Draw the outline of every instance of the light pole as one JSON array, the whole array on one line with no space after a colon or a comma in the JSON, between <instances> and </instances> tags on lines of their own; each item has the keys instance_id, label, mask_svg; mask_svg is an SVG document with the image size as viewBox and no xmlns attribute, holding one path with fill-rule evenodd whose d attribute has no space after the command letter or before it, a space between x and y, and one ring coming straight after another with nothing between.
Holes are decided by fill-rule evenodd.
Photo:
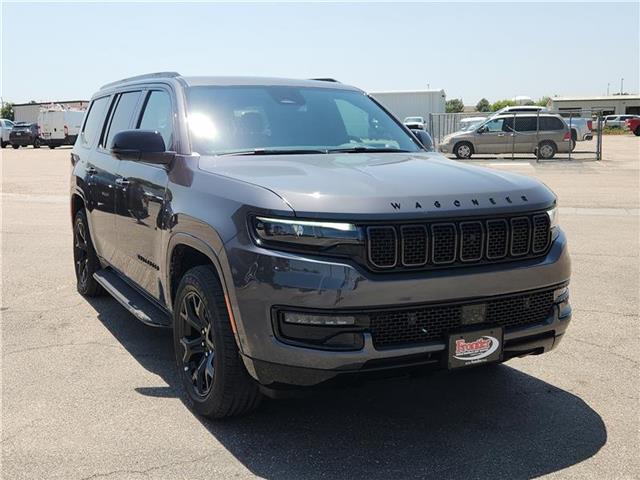
<instances>
[{"instance_id":1,"label":"light pole","mask_svg":"<svg viewBox=\"0 0 640 480\"><path fill-rule=\"evenodd\" d=\"M624 78L621 78L620 83L620 95L624 94L623 93L623 86Z\"/></svg>"}]
</instances>

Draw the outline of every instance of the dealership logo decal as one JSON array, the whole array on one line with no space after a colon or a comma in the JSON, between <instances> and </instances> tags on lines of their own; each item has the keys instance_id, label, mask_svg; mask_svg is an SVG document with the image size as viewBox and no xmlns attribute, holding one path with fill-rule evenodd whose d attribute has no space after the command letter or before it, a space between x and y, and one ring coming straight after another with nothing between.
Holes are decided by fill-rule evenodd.
<instances>
[{"instance_id":1,"label":"dealership logo decal","mask_svg":"<svg viewBox=\"0 0 640 480\"><path fill-rule=\"evenodd\" d=\"M513 204L515 199L510 196L500 197L501 198L493 197L489 197L486 201L482 201L476 198L473 198L465 202L458 199L451 200L451 206L458 208L465 206L473 206L477 207L481 206L481 203L485 204L496 205L500 203L507 204ZM437 200L433 202L433 206L435 209L439 209L448 204ZM401 210L403 205L399 202L390 202L391 207L395 210ZM414 204L414 209L419 210L424 210L423 205L417 201ZM529 201L526 195L520 195L518 200L524 203Z\"/></svg>"},{"instance_id":2,"label":"dealership logo decal","mask_svg":"<svg viewBox=\"0 0 640 480\"><path fill-rule=\"evenodd\" d=\"M486 358L496 351L499 347L499 341L495 337L489 336L483 336L473 341L468 342L463 339L456 340L455 345L455 351L454 358L465 361L477 361Z\"/></svg>"}]
</instances>

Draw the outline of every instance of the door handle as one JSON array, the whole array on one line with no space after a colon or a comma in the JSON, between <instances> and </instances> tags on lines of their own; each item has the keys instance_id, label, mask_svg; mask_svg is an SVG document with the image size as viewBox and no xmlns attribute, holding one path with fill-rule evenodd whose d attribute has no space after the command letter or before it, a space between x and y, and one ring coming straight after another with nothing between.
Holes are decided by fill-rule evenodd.
<instances>
[{"instance_id":1,"label":"door handle","mask_svg":"<svg viewBox=\"0 0 640 480\"><path fill-rule=\"evenodd\" d=\"M116 185L121 186L125 186L129 184L130 182L125 178L117 178L115 181Z\"/></svg>"},{"instance_id":2,"label":"door handle","mask_svg":"<svg viewBox=\"0 0 640 480\"><path fill-rule=\"evenodd\" d=\"M93 167L89 167L86 169L86 173L89 175L95 175L97 173L97 169L96 169Z\"/></svg>"},{"instance_id":3,"label":"door handle","mask_svg":"<svg viewBox=\"0 0 640 480\"><path fill-rule=\"evenodd\" d=\"M498 136L501 137L505 136L505 134L503 133L499 133Z\"/></svg>"}]
</instances>

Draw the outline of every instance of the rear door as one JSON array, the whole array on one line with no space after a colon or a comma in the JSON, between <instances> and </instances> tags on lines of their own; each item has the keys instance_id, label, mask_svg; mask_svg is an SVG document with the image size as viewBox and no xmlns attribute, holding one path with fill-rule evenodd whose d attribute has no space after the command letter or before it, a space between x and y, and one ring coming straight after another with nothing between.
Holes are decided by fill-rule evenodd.
<instances>
[{"instance_id":1,"label":"rear door","mask_svg":"<svg viewBox=\"0 0 640 480\"><path fill-rule=\"evenodd\" d=\"M103 130L112 98L111 94L93 100L90 106L74 152L77 157L76 164L79 186L84 194L91 237L96 251L99 256L108 262L112 256L115 243L114 217L115 209L114 184L117 164L114 158L107 158L97 154L96 148Z\"/></svg>"},{"instance_id":2,"label":"rear door","mask_svg":"<svg viewBox=\"0 0 640 480\"><path fill-rule=\"evenodd\" d=\"M96 207L94 216L94 222L98 227L103 238L103 256L110 264L116 262L118 253L116 247L116 199L117 191L116 187L117 173L120 166L120 161L110 154L109 147L114 135L120 131L130 128L136 110L141 97L141 89L116 93L111 103L107 119L96 146L92 153L90 160L92 171L92 188L93 196L96 200Z\"/></svg>"},{"instance_id":3,"label":"rear door","mask_svg":"<svg viewBox=\"0 0 640 480\"><path fill-rule=\"evenodd\" d=\"M161 303L165 301L160 281L160 268L163 253L161 240L165 221L165 193L168 181L168 175L166 166L126 160L122 160L119 175L116 228L118 241L117 267L142 288ZM152 87L143 93L142 106L132 128L157 131L162 135L167 150L174 150L174 120L175 104L172 91L164 87Z\"/></svg>"},{"instance_id":4,"label":"rear door","mask_svg":"<svg viewBox=\"0 0 640 480\"><path fill-rule=\"evenodd\" d=\"M515 117L514 124L514 137L513 148L516 153L533 153L537 144L536 140L537 138L537 118L533 116L528 116L520 115Z\"/></svg>"}]
</instances>

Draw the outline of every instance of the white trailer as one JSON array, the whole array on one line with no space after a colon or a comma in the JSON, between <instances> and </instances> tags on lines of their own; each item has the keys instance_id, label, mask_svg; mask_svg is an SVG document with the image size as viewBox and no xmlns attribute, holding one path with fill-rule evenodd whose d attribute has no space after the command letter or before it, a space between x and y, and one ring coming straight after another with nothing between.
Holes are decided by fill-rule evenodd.
<instances>
[{"instance_id":1,"label":"white trailer","mask_svg":"<svg viewBox=\"0 0 640 480\"><path fill-rule=\"evenodd\" d=\"M41 109L37 121L41 138L44 144L48 145L52 149L62 145L73 145L77 139L85 112L83 110L69 109L65 109L57 104L49 107Z\"/></svg>"},{"instance_id":2,"label":"white trailer","mask_svg":"<svg viewBox=\"0 0 640 480\"><path fill-rule=\"evenodd\" d=\"M380 103L400 121L408 117L424 117L428 129L428 122L429 114L441 113L445 113L446 109L446 95L444 89L438 90L397 91L377 92L369 92L371 96Z\"/></svg>"}]
</instances>

